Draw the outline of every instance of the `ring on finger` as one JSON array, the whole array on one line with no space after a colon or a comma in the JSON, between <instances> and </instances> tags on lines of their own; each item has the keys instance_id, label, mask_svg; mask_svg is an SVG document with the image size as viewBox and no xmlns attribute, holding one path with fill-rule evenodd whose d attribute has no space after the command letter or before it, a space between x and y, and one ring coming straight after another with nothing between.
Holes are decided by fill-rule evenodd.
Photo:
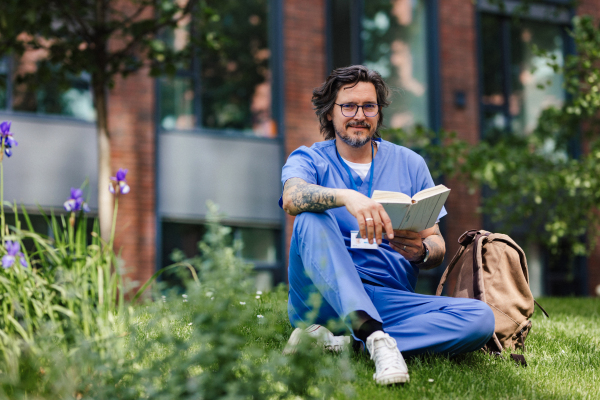
<instances>
[{"instance_id":1,"label":"ring on finger","mask_svg":"<svg viewBox=\"0 0 600 400\"><path fill-rule=\"evenodd\" d=\"M366 218L365 221L373 221L373 218Z\"/></svg>"},{"instance_id":2,"label":"ring on finger","mask_svg":"<svg viewBox=\"0 0 600 400\"><path fill-rule=\"evenodd\" d=\"M404 251L406 251L406 245L404 245L403 250Z\"/></svg>"}]
</instances>

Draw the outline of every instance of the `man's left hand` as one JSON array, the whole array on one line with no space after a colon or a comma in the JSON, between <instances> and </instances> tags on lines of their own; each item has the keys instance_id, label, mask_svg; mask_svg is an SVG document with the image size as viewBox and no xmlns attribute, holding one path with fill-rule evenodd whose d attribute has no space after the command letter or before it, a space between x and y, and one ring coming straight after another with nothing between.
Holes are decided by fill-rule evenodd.
<instances>
[{"instance_id":1,"label":"man's left hand","mask_svg":"<svg viewBox=\"0 0 600 400\"><path fill-rule=\"evenodd\" d=\"M420 233L406 230L394 230L394 238L389 241L391 247L407 259L408 261L415 262L421 261L424 257L425 249L423 245L423 240Z\"/></svg>"}]
</instances>

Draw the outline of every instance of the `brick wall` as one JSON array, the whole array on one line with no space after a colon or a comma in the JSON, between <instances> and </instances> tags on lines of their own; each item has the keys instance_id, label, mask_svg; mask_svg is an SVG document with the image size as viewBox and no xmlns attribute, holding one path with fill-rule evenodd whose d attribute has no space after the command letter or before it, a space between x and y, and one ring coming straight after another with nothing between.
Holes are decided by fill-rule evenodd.
<instances>
[{"instance_id":1,"label":"brick wall","mask_svg":"<svg viewBox=\"0 0 600 400\"><path fill-rule=\"evenodd\" d=\"M118 220L116 231L115 249L121 249L129 279L143 284L155 271L155 240L156 234L155 211L155 130L153 118L155 101L154 90L154 80L148 76L148 71L144 70L124 78L116 79L115 86L110 92L108 100L109 122L109 130L111 137L112 177L120 167L128 169L127 180L131 188L131 193L120 196Z\"/></svg>"},{"instance_id":2,"label":"brick wall","mask_svg":"<svg viewBox=\"0 0 600 400\"><path fill-rule=\"evenodd\" d=\"M600 297L600 242L599 240L592 254L588 257L587 272L588 295L592 296ZM596 0L580 0L577 12L580 15L590 15L595 16L596 20L600 19L600 3Z\"/></svg>"},{"instance_id":3,"label":"brick wall","mask_svg":"<svg viewBox=\"0 0 600 400\"><path fill-rule=\"evenodd\" d=\"M326 60L325 11L325 0L285 0L284 5L284 86L285 108L284 112L285 124L285 151L286 157L293 151L303 145L309 146L322 139L317 118L312 108L311 98L313 89L321 84L325 79ZM293 217L287 216L286 223L286 236L287 240L286 249L289 249L289 242L293 226ZM287 264L287 253L284 260Z\"/></svg>"},{"instance_id":4,"label":"brick wall","mask_svg":"<svg viewBox=\"0 0 600 400\"><path fill-rule=\"evenodd\" d=\"M475 6L471 0L445 0L437 2L439 6L439 24L440 62L443 129L457 132L458 137L471 143L479 141L478 71L477 66L477 38ZM447 249L446 258L447 262L458 250L458 238L465 230L482 228L482 217L476 211L480 203L480 193L469 194L466 185L455 179L447 179L446 184L452 191L446 205L448 213L446 224L447 228L445 235ZM465 92L466 96L466 106L458 109L454 104L454 96L457 91ZM450 281L448 286L453 285Z\"/></svg>"}]
</instances>

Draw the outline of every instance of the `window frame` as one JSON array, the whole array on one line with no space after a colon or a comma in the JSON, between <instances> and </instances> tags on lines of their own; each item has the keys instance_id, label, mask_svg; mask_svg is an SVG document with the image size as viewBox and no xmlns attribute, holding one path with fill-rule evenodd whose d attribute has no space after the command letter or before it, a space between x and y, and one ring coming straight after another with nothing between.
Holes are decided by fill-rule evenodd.
<instances>
[{"instance_id":1,"label":"window frame","mask_svg":"<svg viewBox=\"0 0 600 400\"><path fill-rule=\"evenodd\" d=\"M190 69L178 69L174 77L190 78L195 95L193 100L192 107L195 118L194 126L189 129L171 129L163 128L160 120L161 112L161 89L160 80L166 77L155 77L155 123L157 135L163 134L178 133L233 138L256 141L283 142L285 126L283 122L284 108L283 102L285 97L283 91L284 72L283 63L283 6L279 0L267 0L267 41L270 52L269 63L269 69L271 73L271 117L276 127L276 135L272 137L263 137L247 134L246 131L227 128L221 129L202 126L202 98L195 93L200 93L202 89L201 67L197 48L193 48Z\"/></svg>"},{"instance_id":2,"label":"window frame","mask_svg":"<svg viewBox=\"0 0 600 400\"><path fill-rule=\"evenodd\" d=\"M512 130L512 119L509 109L510 105L509 98L512 91L510 74L511 60L511 49L510 36L511 20L516 17L511 13L521 2L513 0L505 0L506 9L502 10L498 5L490 4L488 0L478 0L476 12L478 81L479 131L480 141L485 139L484 117L486 112L501 112L504 119L505 132L510 134ZM502 71L502 91L504 98L503 106L493 105L487 105L483 103L483 88L484 84L483 69L483 42L481 32L482 26L481 21L483 14L497 16L500 20L501 25ZM574 54L575 45L572 38L567 34L567 29L572 28L571 19L575 15L572 7L567 7L571 0L543 0L535 4L539 7L536 12L542 14L518 16L519 18L528 21L543 22L562 27L563 51L564 55ZM549 15L558 9L564 10L558 14L553 17ZM565 100L570 95L564 90ZM564 16L569 15L567 20Z\"/></svg>"},{"instance_id":3,"label":"window frame","mask_svg":"<svg viewBox=\"0 0 600 400\"><path fill-rule=\"evenodd\" d=\"M484 141L484 112L497 110L502 111L505 122L505 128L504 132L509 134L512 130L512 119L509 112L510 78L511 51L510 40L510 22L515 16L508 10L500 10L497 6L491 7L487 0L478 0L476 14L478 81L479 129L479 139ZM505 100L503 106L483 105L483 47L481 31L481 19L483 14L494 15L501 19L502 27L502 41L501 45L503 54L502 67L502 77L503 92ZM572 28L571 19L576 15L571 0L542 0L535 3L540 9L545 7L551 11L560 8L564 11L552 17L550 12L531 16L524 15L518 17L524 20L548 23L562 27L563 53L565 57L571 54L575 54L575 44L573 39L566 31ZM558 295L550 292L555 282L563 282L567 272L550 270L550 256L547 250L541 250L541 285L542 295ZM585 285L586 275L587 257L577 256L573 261L575 279L570 283L569 292L576 295L587 295L587 289ZM573 139L573 143L569 146L572 154L576 159L581 153L580 144L577 139ZM484 214L484 226L490 226L489 218ZM519 2L514 0L504 0L513 7ZM565 90L565 99L568 100L570 96ZM483 196L486 196L486 188L483 188Z\"/></svg>"},{"instance_id":4,"label":"window frame","mask_svg":"<svg viewBox=\"0 0 600 400\"><path fill-rule=\"evenodd\" d=\"M14 88L14 80L11 78L14 72L15 62L13 55L7 55L0 58L0 60L5 60L6 64L6 81L5 94L6 104L4 108L0 107L0 112L26 118L31 118L35 119L39 118L55 120L68 121L79 123L94 125L96 124L96 119L92 120L89 120L75 116L53 113L49 113L38 111L26 111L14 110L13 92ZM89 88L90 94L92 93L91 80L89 82Z\"/></svg>"},{"instance_id":5,"label":"window frame","mask_svg":"<svg viewBox=\"0 0 600 400\"><path fill-rule=\"evenodd\" d=\"M442 126L442 110L440 64L439 29L438 0L424 0L426 25L425 29L427 76L427 101L429 109L427 120L429 128L438 133ZM365 5L365 0L349 0L349 9L351 25L350 37L351 59L352 64L364 64L363 41L361 37ZM326 0L326 48L327 58L325 76L329 75L334 66L333 55L333 26L332 22L333 12L333 0Z\"/></svg>"}]
</instances>

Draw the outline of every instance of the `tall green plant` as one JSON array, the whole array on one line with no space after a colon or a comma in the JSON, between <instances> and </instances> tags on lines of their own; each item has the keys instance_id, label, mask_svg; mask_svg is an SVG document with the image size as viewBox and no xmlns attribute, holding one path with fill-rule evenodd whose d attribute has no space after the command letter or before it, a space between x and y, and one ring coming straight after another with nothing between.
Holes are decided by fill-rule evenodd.
<instances>
[{"instance_id":1,"label":"tall green plant","mask_svg":"<svg viewBox=\"0 0 600 400\"><path fill-rule=\"evenodd\" d=\"M70 214L57 216L52 213L49 217L42 213L52 233L50 237L35 232L28 214L23 207L21 216L16 204L11 206L15 219L15 226L7 226L3 208L0 222L2 262L0 273L0 336L4 339L15 333L26 342L31 344L33 336L48 323L56 326L55 333L67 340L81 330L85 337L93 337L98 334L100 325L108 323L124 305L122 276L116 267L116 257L112 247L114 230L108 243L101 240L97 221L93 226L91 238L88 237L88 221L83 214L89 210L83 198L82 189L71 188L71 197L63 205ZM2 134L2 149L6 150L17 145L10 132L10 122L3 122L0 126ZM111 186L117 203L119 195L129 191L125 181L125 172L119 171L115 180L117 189ZM114 206L114 218L115 224L118 207ZM26 249L23 243L31 243L31 250ZM0 198L3 198L3 187L0 187ZM0 156L0 167L4 160ZM0 183L3 177L0 169Z\"/></svg>"}]
</instances>

